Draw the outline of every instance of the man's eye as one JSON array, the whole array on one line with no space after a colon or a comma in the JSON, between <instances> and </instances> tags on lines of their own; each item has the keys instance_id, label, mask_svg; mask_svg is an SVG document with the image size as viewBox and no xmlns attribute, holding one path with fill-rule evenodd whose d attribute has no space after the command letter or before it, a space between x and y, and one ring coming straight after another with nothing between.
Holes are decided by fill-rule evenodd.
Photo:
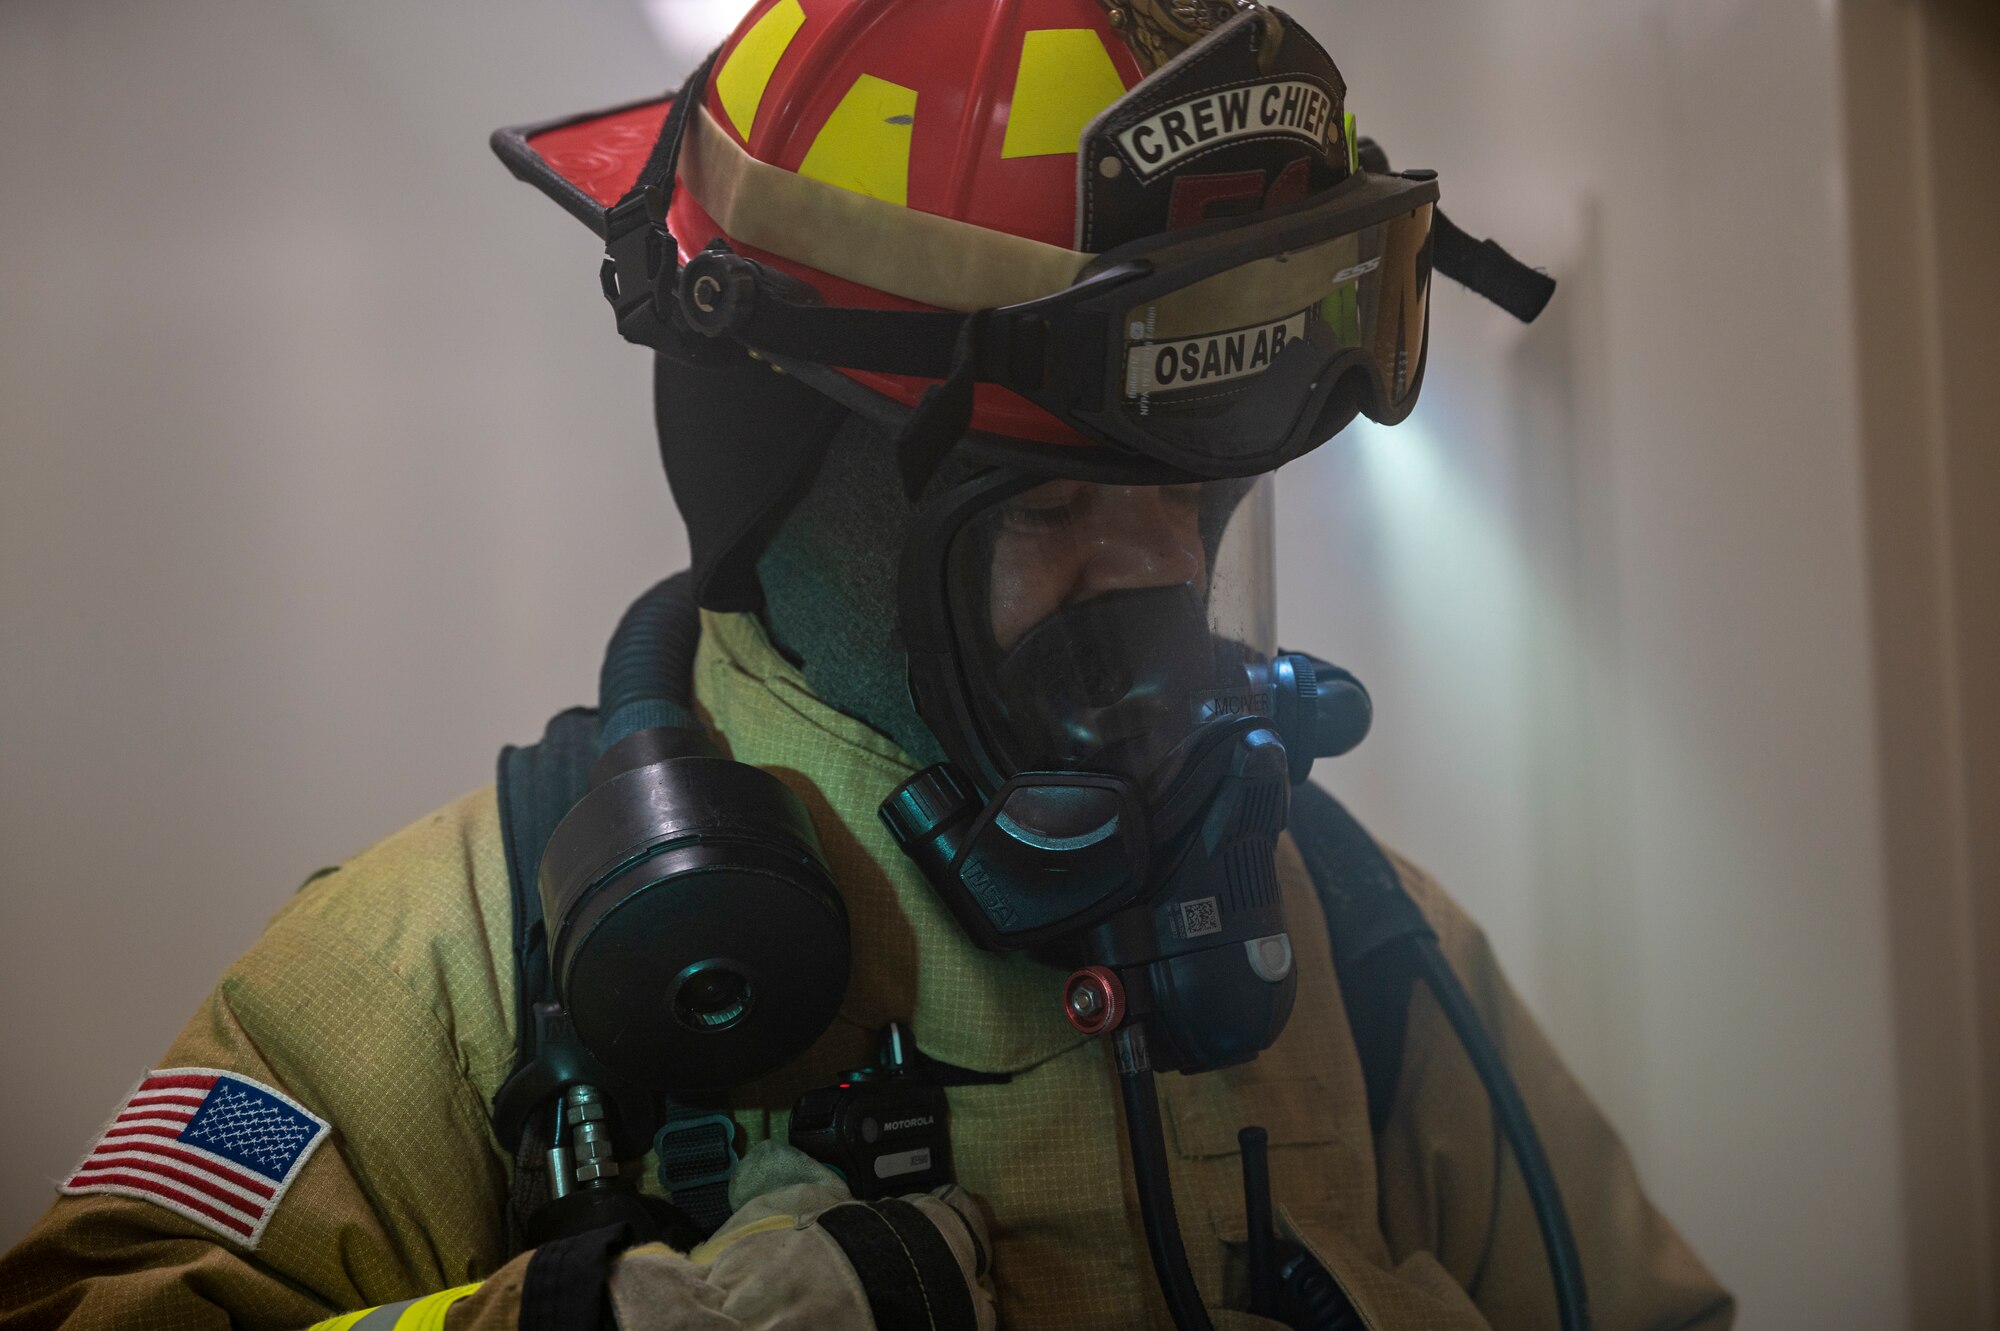
<instances>
[{"instance_id":1,"label":"man's eye","mask_svg":"<svg viewBox=\"0 0 2000 1331\"><path fill-rule=\"evenodd\" d=\"M1074 516L1074 505L1070 503L1032 505L1018 502L1005 507L1004 514L1006 524L1016 530L1035 531L1049 531L1069 526Z\"/></svg>"},{"instance_id":2,"label":"man's eye","mask_svg":"<svg viewBox=\"0 0 2000 1331\"><path fill-rule=\"evenodd\" d=\"M1071 523L1086 500L1089 492L1086 486L1073 480L1057 480L1044 483L1015 496L1002 507L1004 524L1017 531L1043 532L1064 528Z\"/></svg>"}]
</instances>

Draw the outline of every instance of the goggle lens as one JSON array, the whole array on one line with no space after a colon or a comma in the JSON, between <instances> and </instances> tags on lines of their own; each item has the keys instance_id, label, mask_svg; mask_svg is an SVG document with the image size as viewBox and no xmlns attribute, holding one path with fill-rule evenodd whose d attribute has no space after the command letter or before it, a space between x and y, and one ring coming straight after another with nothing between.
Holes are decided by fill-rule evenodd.
<instances>
[{"instance_id":1,"label":"goggle lens","mask_svg":"<svg viewBox=\"0 0 2000 1331\"><path fill-rule=\"evenodd\" d=\"M1370 414L1397 418L1419 379L1430 284L1429 244L1434 206L1425 204L1407 214L1292 251L1243 263L1127 308L1122 321L1122 393L1116 409L1126 430L1189 455L1189 461L1212 460L1232 468L1278 462L1325 441L1310 427L1329 423L1321 410L1344 376L1357 369L1367 377Z\"/></svg>"}]
</instances>

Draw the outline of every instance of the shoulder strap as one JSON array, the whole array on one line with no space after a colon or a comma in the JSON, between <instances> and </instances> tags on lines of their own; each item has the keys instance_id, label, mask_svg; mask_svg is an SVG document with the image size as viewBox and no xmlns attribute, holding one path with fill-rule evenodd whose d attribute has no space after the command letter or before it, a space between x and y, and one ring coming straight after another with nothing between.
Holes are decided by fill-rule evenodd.
<instances>
[{"instance_id":1,"label":"shoulder strap","mask_svg":"<svg viewBox=\"0 0 2000 1331\"><path fill-rule=\"evenodd\" d=\"M517 974L517 1069L534 1057L534 1003L550 998L546 940L538 888L540 860L556 826L588 791L589 775L605 738L612 742L647 726L692 726L693 664L702 631L691 576L683 571L653 585L628 608L608 646L598 685L601 710L577 706L552 717L537 745L504 747L498 761L499 812L511 887L513 955Z\"/></svg>"},{"instance_id":2,"label":"shoulder strap","mask_svg":"<svg viewBox=\"0 0 2000 1331\"><path fill-rule=\"evenodd\" d=\"M578 706L551 718L539 743L528 746L506 746L498 760L498 802L511 891L512 917L512 952L517 980L516 1010L517 1068L532 1058L534 1003L549 997L548 960L538 885L541 856L557 824L586 792L590 768L595 759L600 722L597 710Z\"/></svg>"},{"instance_id":3,"label":"shoulder strap","mask_svg":"<svg viewBox=\"0 0 2000 1331\"><path fill-rule=\"evenodd\" d=\"M1308 781L1293 788L1287 827L1301 853L1325 915L1337 977L1364 1074L1371 1125L1378 1132L1386 1121L1400 1072L1410 993L1418 973L1415 943L1436 934L1404 888L1391 862L1357 820L1326 791Z\"/></svg>"},{"instance_id":4,"label":"shoulder strap","mask_svg":"<svg viewBox=\"0 0 2000 1331\"><path fill-rule=\"evenodd\" d=\"M550 720L538 744L503 748L498 761L498 801L512 907L511 949L516 978L516 1057L493 1106L495 1128L517 1156L508 1215L516 1249L526 1240L527 1220L545 1199L546 1186L539 1158L540 1135L527 1120L565 1068L589 1057L555 1004L547 937L539 890L539 868L556 826L588 792L590 773L604 745L648 726L692 727L693 666L701 624L689 573L681 573L657 583L629 607L608 647L599 683L601 710L573 707ZM664 1183L679 1206L711 1230L727 1216L727 1183L734 1166L732 1118L668 1101L659 1146ZM662 1120L660 1098L641 1087L600 1087L624 1102L618 1119L629 1126L644 1121L647 1134Z\"/></svg>"},{"instance_id":5,"label":"shoulder strap","mask_svg":"<svg viewBox=\"0 0 2000 1331\"><path fill-rule=\"evenodd\" d=\"M516 1053L511 1072L495 1104L496 1128L510 1135L500 1122L513 1083L537 1059L537 1004L550 998L551 982L544 924L538 887L540 859L557 823L586 791L600 726L596 710L578 707L551 718L538 744L503 747L498 759L497 784L498 811L510 885L511 951L516 983ZM516 1125L519 1140L506 1143L517 1155L507 1214L511 1253L526 1246L526 1221L547 1198L537 1135Z\"/></svg>"}]
</instances>

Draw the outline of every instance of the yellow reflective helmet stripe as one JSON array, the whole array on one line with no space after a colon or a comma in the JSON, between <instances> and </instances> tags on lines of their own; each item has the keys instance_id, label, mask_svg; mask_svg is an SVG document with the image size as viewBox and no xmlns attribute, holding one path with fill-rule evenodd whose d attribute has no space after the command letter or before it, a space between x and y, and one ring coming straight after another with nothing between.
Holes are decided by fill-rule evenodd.
<instances>
[{"instance_id":1,"label":"yellow reflective helmet stripe","mask_svg":"<svg viewBox=\"0 0 2000 1331\"><path fill-rule=\"evenodd\" d=\"M776 67L806 19L799 0L780 0L747 31L715 76L716 92L727 115L741 137L748 141L762 98Z\"/></svg>"},{"instance_id":2,"label":"yellow reflective helmet stripe","mask_svg":"<svg viewBox=\"0 0 2000 1331\"><path fill-rule=\"evenodd\" d=\"M474 1282L413 1299L343 1314L314 1324L308 1331L444 1331L446 1312L451 1306L477 1290L483 1282Z\"/></svg>"},{"instance_id":3,"label":"yellow reflective helmet stripe","mask_svg":"<svg viewBox=\"0 0 2000 1331\"><path fill-rule=\"evenodd\" d=\"M706 111L699 108L689 123L679 179L723 233L739 242L856 283L944 309L972 310L1021 302L1058 292L1071 284L1092 255L871 198L752 158Z\"/></svg>"},{"instance_id":4,"label":"yellow reflective helmet stripe","mask_svg":"<svg viewBox=\"0 0 2000 1331\"><path fill-rule=\"evenodd\" d=\"M817 134L798 170L799 175L901 206L906 205L910 147L918 95L916 90L866 74L859 75Z\"/></svg>"},{"instance_id":5,"label":"yellow reflective helmet stripe","mask_svg":"<svg viewBox=\"0 0 2000 1331\"><path fill-rule=\"evenodd\" d=\"M1076 153L1083 130L1106 107L1125 93L1126 88L1096 30L1088 29L1035 29L1025 33L1001 153L1002 159Z\"/></svg>"}]
</instances>

